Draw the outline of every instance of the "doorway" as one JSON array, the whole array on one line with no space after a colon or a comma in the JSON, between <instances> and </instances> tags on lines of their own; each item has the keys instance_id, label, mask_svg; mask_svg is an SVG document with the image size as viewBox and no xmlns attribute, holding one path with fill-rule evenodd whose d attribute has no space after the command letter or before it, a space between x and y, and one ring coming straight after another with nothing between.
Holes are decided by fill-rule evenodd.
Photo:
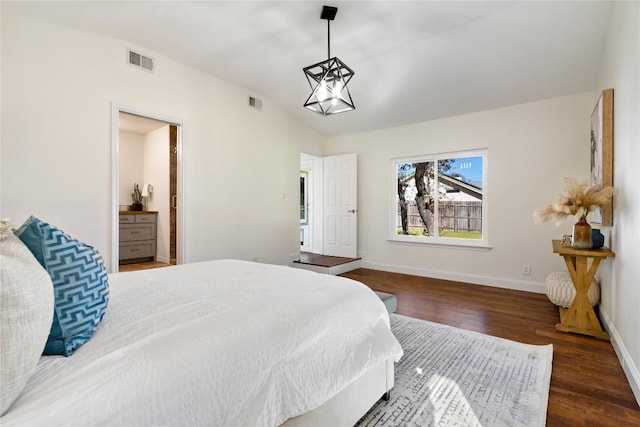
<instances>
[{"instance_id":1,"label":"doorway","mask_svg":"<svg viewBox=\"0 0 640 427\"><path fill-rule=\"evenodd\" d=\"M113 112L112 159L112 246L111 272L126 271L166 266L183 262L183 244L182 221L183 215L181 191L181 142L182 124L178 120L114 106ZM142 207L133 206L136 185L142 201Z\"/></svg>"},{"instance_id":2,"label":"doorway","mask_svg":"<svg viewBox=\"0 0 640 427\"><path fill-rule=\"evenodd\" d=\"M303 153L301 153L300 158L300 250L303 252L322 254L323 250L322 221L322 192L323 158Z\"/></svg>"},{"instance_id":3,"label":"doorway","mask_svg":"<svg viewBox=\"0 0 640 427\"><path fill-rule=\"evenodd\" d=\"M300 159L300 249L302 253L309 253L349 258L357 258L357 156L353 154L335 156L319 157L302 153Z\"/></svg>"},{"instance_id":4,"label":"doorway","mask_svg":"<svg viewBox=\"0 0 640 427\"><path fill-rule=\"evenodd\" d=\"M361 267L361 260L357 255L357 158L355 154L324 157L317 157L302 153L300 159L300 258L292 263L294 267L332 275L341 274Z\"/></svg>"}]
</instances>

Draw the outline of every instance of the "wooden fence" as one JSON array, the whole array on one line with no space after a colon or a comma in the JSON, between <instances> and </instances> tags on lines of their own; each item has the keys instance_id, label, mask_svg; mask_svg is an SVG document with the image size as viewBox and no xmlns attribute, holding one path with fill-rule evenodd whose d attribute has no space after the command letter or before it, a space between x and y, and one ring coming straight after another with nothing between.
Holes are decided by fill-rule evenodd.
<instances>
[{"instance_id":1,"label":"wooden fence","mask_svg":"<svg viewBox=\"0 0 640 427\"><path fill-rule=\"evenodd\" d=\"M464 231L482 231L482 201L439 201L439 226L441 230ZM424 227L424 225L418 211L415 201L408 201L408 227ZM398 207L397 225L401 227L400 207Z\"/></svg>"}]
</instances>

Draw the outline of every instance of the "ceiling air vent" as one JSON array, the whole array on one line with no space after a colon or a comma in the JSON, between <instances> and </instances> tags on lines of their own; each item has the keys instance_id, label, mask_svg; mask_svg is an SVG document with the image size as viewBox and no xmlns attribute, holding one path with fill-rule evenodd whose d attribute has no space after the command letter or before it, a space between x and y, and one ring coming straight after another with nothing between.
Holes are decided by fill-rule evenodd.
<instances>
[{"instance_id":1,"label":"ceiling air vent","mask_svg":"<svg viewBox=\"0 0 640 427\"><path fill-rule=\"evenodd\" d=\"M148 71L153 72L154 68L154 60L151 58L128 49L128 64L144 69Z\"/></svg>"},{"instance_id":2,"label":"ceiling air vent","mask_svg":"<svg viewBox=\"0 0 640 427\"><path fill-rule=\"evenodd\" d=\"M249 96L249 106L259 111L263 110L262 109L262 101L259 99Z\"/></svg>"}]
</instances>

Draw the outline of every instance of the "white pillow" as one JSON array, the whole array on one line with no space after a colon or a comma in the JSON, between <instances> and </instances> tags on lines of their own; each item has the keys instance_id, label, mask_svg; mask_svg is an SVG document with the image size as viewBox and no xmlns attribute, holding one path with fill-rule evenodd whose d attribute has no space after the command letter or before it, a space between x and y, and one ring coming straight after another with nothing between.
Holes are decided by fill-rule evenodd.
<instances>
[{"instance_id":1,"label":"white pillow","mask_svg":"<svg viewBox=\"0 0 640 427\"><path fill-rule=\"evenodd\" d=\"M10 231L0 231L0 415L4 414L20 394L42 354L53 320L54 301L53 286L50 277L23 242Z\"/></svg>"}]
</instances>

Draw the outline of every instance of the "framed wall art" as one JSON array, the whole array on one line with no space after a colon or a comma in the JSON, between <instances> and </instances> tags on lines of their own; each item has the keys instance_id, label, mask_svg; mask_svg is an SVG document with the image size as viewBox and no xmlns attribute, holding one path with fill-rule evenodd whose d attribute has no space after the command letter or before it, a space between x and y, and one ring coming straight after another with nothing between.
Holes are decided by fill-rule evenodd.
<instances>
[{"instance_id":1,"label":"framed wall art","mask_svg":"<svg viewBox=\"0 0 640 427\"><path fill-rule=\"evenodd\" d=\"M591 156L590 174L591 178L591 185L598 185L602 187L613 186L613 89L604 89L601 94L591 116L591 144L590 148ZM598 208L591 213L590 221L605 226L613 226L613 202L608 205Z\"/></svg>"}]
</instances>

